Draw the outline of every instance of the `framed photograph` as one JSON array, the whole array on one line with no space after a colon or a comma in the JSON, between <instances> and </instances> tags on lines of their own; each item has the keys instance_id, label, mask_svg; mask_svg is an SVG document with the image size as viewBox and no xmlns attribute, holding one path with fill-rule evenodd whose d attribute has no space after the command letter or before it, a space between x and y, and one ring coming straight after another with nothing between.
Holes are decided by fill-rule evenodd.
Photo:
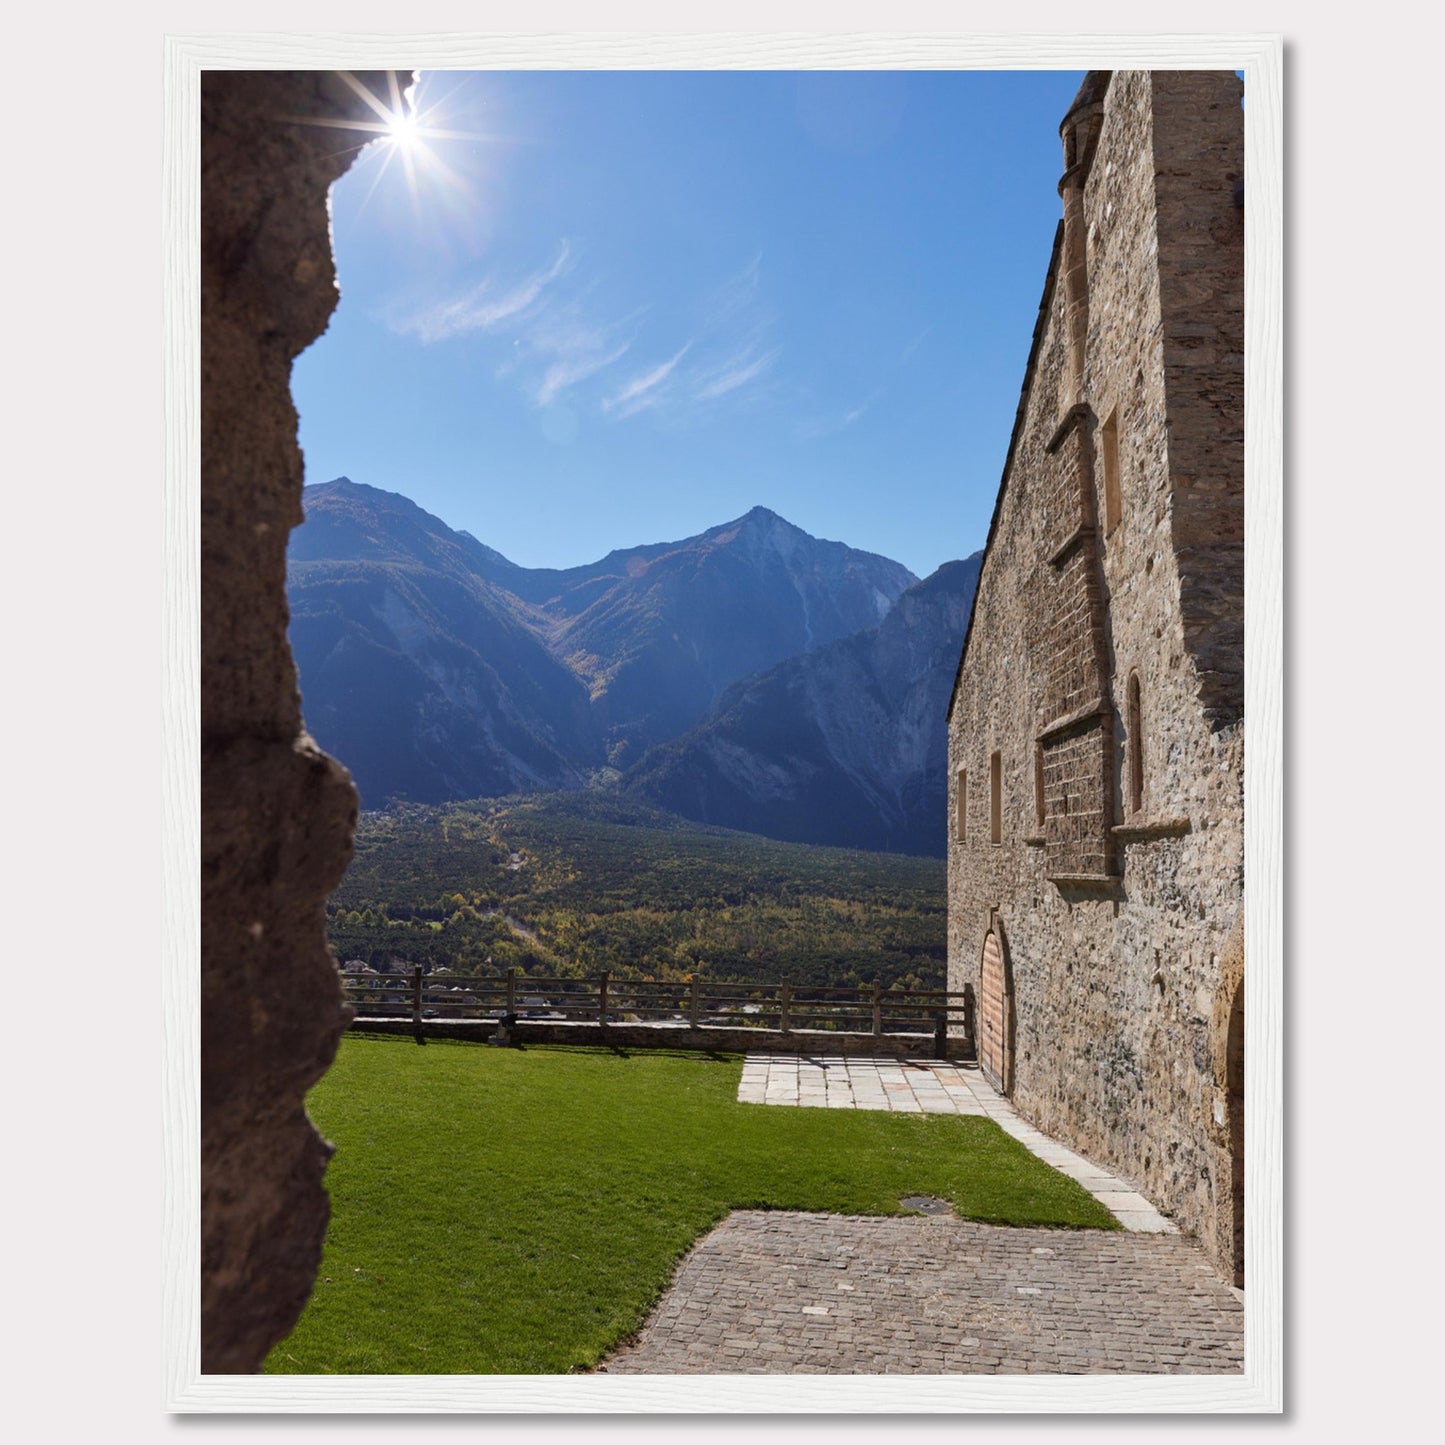
<instances>
[{"instance_id":1,"label":"framed photograph","mask_svg":"<svg viewBox=\"0 0 1445 1445\"><path fill-rule=\"evenodd\" d=\"M1282 1076L1282 43L1279 36L776 36L184 36L166 42L167 504L173 797L192 796L201 867L174 836L167 858L166 1407L174 1412L1278 1413L1283 1409Z\"/></svg>"}]
</instances>

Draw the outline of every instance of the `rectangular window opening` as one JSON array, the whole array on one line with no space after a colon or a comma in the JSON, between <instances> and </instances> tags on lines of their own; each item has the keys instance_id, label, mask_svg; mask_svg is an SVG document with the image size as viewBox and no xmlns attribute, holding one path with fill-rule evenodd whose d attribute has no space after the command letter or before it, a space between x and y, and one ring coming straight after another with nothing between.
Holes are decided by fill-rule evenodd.
<instances>
[{"instance_id":1,"label":"rectangular window opening","mask_svg":"<svg viewBox=\"0 0 1445 1445\"><path fill-rule=\"evenodd\" d=\"M1119 522L1121 513L1120 467L1118 432L1118 412L1116 408L1104 423L1101 435L1101 446L1103 473L1103 524L1105 535L1111 534Z\"/></svg>"},{"instance_id":2,"label":"rectangular window opening","mask_svg":"<svg viewBox=\"0 0 1445 1445\"><path fill-rule=\"evenodd\" d=\"M1130 675L1127 688L1126 739L1126 750L1129 812L1134 813L1142 812L1144 803L1144 772L1141 689L1137 673Z\"/></svg>"},{"instance_id":3,"label":"rectangular window opening","mask_svg":"<svg viewBox=\"0 0 1445 1445\"><path fill-rule=\"evenodd\" d=\"M967 772L964 768L957 771L956 788L956 809L955 830L957 842L967 841Z\"/></svg>"},{"instance_id":4,"label":"rectangular window opening","mask_svg":"<svg viewBox=\"0 0 1445 1445\"><path fill-rule=\"evenodd\" d=\"M1045 780L1043 744L1036 742L1034 756L1035 821L1037 827L1041 829L1045 826Z\"/></svg>"},{"instance_id":5,"label":"rectangular window opening","mask_svg":"<svg viewBox=\"0 0 1445 1445\"><path fill-rule=\"evenodd\" d=\"M1001 843L1001 754L997 751L992 754L990 765L990 830L991 842L995 844Z\"/></svg>"}]
</instances>

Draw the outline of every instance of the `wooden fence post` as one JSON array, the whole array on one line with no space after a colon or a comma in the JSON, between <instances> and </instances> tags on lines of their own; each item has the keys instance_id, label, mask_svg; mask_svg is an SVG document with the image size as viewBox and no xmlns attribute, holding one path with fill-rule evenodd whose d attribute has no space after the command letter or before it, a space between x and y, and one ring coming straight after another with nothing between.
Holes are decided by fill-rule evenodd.
<instances>
[{"instance_id":1,"label":"wooden fence post","mask_svg":"<svg viewBox=\"0 0 1445 1445\"><path fill-rule=\"evenodd\" d=\"M604 971L600 976L599 987L599 994L598 1017L599 1024L605 1025L607 1021L607 996L610 975L608 971Z\"/></svg>"},{"instance_id":2,"label":"wooden fence post","mask_svg":"<svg viewBox=\"0 0 1445 1445\"><path fill-rule=\"evenodd\" d=\"M413 999L413 1010L414 1036L419 1044L424 1042L422 1030L423 978L423 969L421 965L416 965L413 969L412 989Z\"/></svg>"},{"instance_id":3,"label":"wooden fence post","mask_svg":"<svg viewBox=\"0 0 1445 1445\"><path fill-rule=\"evenodd\" d=\"M506 985L505 1013L510 1014L516 1014L516 968L514 966L508 969Z\"/></svg>"},{"instance_id":4,"label":"wooden fence post","mask_svg":"<svg viewBox=\"0 0 1445 1445\"><path fill-rule=\"evenodd\" d=\"M689 1011L691 1028L697 1028L699 1023L699 981L695 976L691 982L691 989Z\"/></svg>"},{"instance_id":5,"label":"wooden fence post","mask_svg":"<svg viewBox=\"0 0 1445 1445\"><path fill-rule=\"evenodd\" d=\"M875 978L873 985L872 1010L872 1032L875 1037L882 1035L882 989L881 980Z\"/></svg>"},{"instance_id":6,"label":"wooden fence post","mask_svg":"<svg viewBox=\"0 0 1445 1445\"><path fill-rule=\"evenodd\" d=\"M780 988L781 1005L780 1012L780 1033L789 1033L789 1020L791 996L791 987L789 983L783 982Z\"/></svg>"}]
</instances>

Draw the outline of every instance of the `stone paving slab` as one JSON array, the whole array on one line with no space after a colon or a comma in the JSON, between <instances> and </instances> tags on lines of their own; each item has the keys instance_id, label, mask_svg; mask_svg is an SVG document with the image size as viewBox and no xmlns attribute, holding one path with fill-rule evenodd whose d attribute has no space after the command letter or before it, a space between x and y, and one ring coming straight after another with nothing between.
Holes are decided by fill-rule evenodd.
<instances>
[{"instance_id":1,"label":"stone paving slab","mask_svg":"<svg viewBox=\"0 0 1445 1445\"><path fill-rule=\"evenodd\" d=\"M608 1373L1194 1374L1243 1370L1244 1304L1194 1245L1180 1237L1116 1232L1003 1228L947 1217L866 1218L808 1213L737 1211L696 1244L640 1335L598 1367Z\"/></svg>"},{"instance_id":2,"label":"stone paving slab","mask_svg":"<svg viewBox=\"0 0 1445 1445\"><path fill-rule=\"evenodd\" d=\"M1046 1135L1018 1115L1009 1101L992 1087L978 1066L928 1060L902 1060L890 1057L756 1054L746 1055L738 1096L739 1102L800 1107L847 1107L921 1113L984 1114L1053 1168L1077 1181L1111 1211L1128 1232L1176 1235L1178 1228L1131 1185Z\"/></svg>"}]
</instances>

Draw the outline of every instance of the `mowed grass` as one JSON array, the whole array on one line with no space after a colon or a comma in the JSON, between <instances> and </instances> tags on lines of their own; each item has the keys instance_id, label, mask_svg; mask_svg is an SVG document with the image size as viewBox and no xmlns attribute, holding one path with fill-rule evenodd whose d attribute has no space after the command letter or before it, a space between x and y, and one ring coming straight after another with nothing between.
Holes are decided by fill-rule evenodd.
<instances>
[{"instance_id":1,"label":"mowed grass","mask_svg":"<svg viewBox=\"0 0 1445 1445\"><path fill-rule=\"evenodd\" d=\"M1100 1203L983 1118L737 1104L741 1060L734 1056L566 1048L496 1049L476 1045L349 1037L308 1103L314 1120L338 1149L327 1172L333 1216L317 1286L296 1330L267 1358L268 1373L561 1373L591 1366L638 1328L695 1239L736 1207L899 1215L901 1197L919 1192L950 1200L965 1217L1002 1224L1118 1227Z\"/></svg>"}]
</instances>

